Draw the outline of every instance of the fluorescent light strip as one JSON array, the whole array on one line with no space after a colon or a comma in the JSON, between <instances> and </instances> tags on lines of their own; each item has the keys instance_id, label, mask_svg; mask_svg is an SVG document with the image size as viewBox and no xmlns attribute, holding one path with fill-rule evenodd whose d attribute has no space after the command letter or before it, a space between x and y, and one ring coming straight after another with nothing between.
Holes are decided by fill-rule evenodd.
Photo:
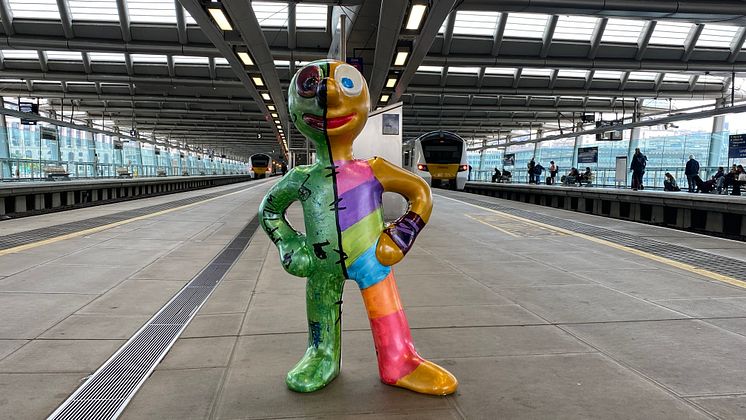
<instances>
[{"instance_id":1,"label":"fluorescent light strip","mask_svg":"<svg viewBox=\"0 0 746 420\"><path fill-rule=\"evenodd\" d=\"M395 62L394 60L394 65L399 66L404 66L408 57L409 52L405 51L398 51L396 55Z\"/></svg>"},{"instance_id":2,"label":"fluorescent light strip","mask_svg":"<svg viewBox=\"0 0 746 420\"><path fill-rule=\"evenodd\" d=\"M427 7L421 4L416 4L412 6L405 28L405 29L410 30L417 30L419 29Z\"/></svg>"},{"instance_id":3,"label":"fluorescent light strip","mask_svg":"<svg viewBox=\"0 0 746 420\"><path fill-rule=\"evenodd\" d=\"M239 51L241 52L237 52L237 55L244 65L248 66L252 66L253 62L247 52Z\"/></svg>"},{"instance_id":4,"label":"fluorescent light strip","mask_svg":"<svg viewBox=\"0 0 746 420\"><path fill-rule=\"evenodd\" d=\"M221 30L226 31L232 31L233 29L230 23L224 13L222 9L218 7L208 7L208 10L213 19Z\"/></svg>"}]
</instances>

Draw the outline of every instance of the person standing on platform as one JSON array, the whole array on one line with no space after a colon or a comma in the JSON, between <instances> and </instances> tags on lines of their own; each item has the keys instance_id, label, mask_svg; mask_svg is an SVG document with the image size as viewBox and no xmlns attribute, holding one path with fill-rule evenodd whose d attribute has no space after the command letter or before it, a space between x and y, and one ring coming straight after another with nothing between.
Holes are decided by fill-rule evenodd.
<instances>
[{"instance_id":1,"label":"person standing on platform","mask_svg":"<svg viewBox=\"0 0 746 420\"><path fill-rule=\"evenodd\" d=\"M715 181L715 185L717 189L718 194L722 193L723 186L725 179L724 167L719 167L718 168L717 172L713 175L712 179Z\"/></svg>"},{"instance_id":2,"label":"person standing on platform","mask_svg":"<svg viewBox=\"0 0 746 420\"><path fill-rule=\"evenodd\" d=\"M559 170L558 166L556 165L554 161L550 161L550 166L549 170L550 176L550 185L554 185L555 184L556 176Z\"/></svg>"},{"instance_id":3,"label":"person standing on platform","mask_svg":"<svg viewBox=\"0 0 746 420\"><path fill-rule=\"evenodd\" d=\"M534 158L532 157L530 161L529 161L527 165L528 173L529 180L528 181L529 184L535 183L535 173L534 175L536 164Z\"/></svg>"},{"instance_id":4,"label":"person standing on platform","mask_svg":"<svg viewBox=\"0 0 746 420\"><path fill-rule=\"evenodd\" d=\"M685 169L685 174L687 178L688 184L688 191L691 193L695 192L698 189L695 180L695 176L698 176L700 168L699 162L695 159L693 155L689 155L689 159L686 164Z\"/></svg>"},{"instance_id":5,"label":"person standing on platform","mask_svg":"<svg viewBox=\"0 0 746 420\"><path fill-rule=\"evenodd\" d=\"M631 164L630 169L633 173L632 178L632 188L634 191L644 189L643 182L643 177L645 169L647 162L647 157L643 154L641 152L639 148L636 148L632 160Z\"/></svg>"}]
</instances>

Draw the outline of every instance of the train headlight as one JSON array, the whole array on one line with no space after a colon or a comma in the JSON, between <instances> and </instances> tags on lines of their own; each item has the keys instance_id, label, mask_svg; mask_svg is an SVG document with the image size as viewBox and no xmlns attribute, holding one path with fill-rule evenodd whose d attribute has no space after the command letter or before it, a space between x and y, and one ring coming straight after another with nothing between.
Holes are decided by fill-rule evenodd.
<instances>
[{"instance_id":1,"label":"train headlight","mask_svg":"<svg viewBox=\"0 0 746 420\"><path fill-rule=\"evenodd\" d=\"M428 168L426 164L418 164L417 167L418 170L423 171L428 171Z\"/></svg>"},{"instance_id":2,"label":"train headlight","mask_svg":"<svg viewBox=\"0 0 746 420\"><path fill-rule=\"evenodd\" d=\"M459 172L466 171L469 169L468 165L460 165L458 169Z\"/></svg>"}]
</instances>

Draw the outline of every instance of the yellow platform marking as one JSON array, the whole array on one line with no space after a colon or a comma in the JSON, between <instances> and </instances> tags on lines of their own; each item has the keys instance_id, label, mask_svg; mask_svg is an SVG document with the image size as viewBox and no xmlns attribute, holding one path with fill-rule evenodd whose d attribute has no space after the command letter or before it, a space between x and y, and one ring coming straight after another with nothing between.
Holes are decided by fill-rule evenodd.
<instances>
[{"instance_id":1,"label":"yellow platform marking","mask_svg":"<svg viewBox=\"0 0 746 420\"><path fill-rule=\"evenodd\" d=\"M508 218L501 214L490 214L489 217L468 214L464 213L465 216L513 237L520 238L534 238L551 235L552 236L566 236L566 234L539 226L522 222L517 223L516 219Z\"/></svg>"},{"instance_id":2,"label":"yellow platform marking","mask_svg":"<svg viewBox=\"0 0 746 420\"><path fill-rule=\"evenodd\" d=\"M105 225L63 235L35 242L6 249L0 251L0 256L15 253L53 243L98 232L137 221L147 219L202 204L215 200L250 190L258 187L262 185L256 185L247 188L220 196L207 199L198 202L156 212L145 215L139 216Z\"/></svg>"},{"instance_id":3,"label":"yellow platform marking","mask_svg":"<svg viewBox=\"0 0 746 420\"><path fill-rule=\"evenodd\" d=\"M516 220L577 237L624 251L652 260L680 269L718 281L746 289L746 282L688 264L651 254L632 248L602 239L583 234L516 216L473 204L449 197L438 195L438 197L454 201L477 208L481 210L493 213Z\"/></svg>"},{"instance_id":4,"label":"yellow platform marking","mask_svg":"<svg viewBox=\"0 0 746 420\"><path fill-rule=\"evenodd\" d=\"M465 214L465 216L480 223L484 224L490 227L508 235L513 237L518 238L519 236L515 234L504 229L489 223L483 220L474 217L468 214Z\"/></svg>"}]
</instances>

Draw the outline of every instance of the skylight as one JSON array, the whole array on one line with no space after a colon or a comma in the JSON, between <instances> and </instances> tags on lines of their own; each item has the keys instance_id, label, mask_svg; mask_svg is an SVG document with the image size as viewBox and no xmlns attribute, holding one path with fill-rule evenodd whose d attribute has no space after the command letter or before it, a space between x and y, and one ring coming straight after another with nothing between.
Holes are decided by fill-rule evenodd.
<instances>
[{"instance_id":1,"label":"skylight","mask_svg":"<svg viewBox=\"0 0 746 420\"><path fill-rule=\"evenodd\" d=\"M47 60L56 61L82 61L82 55L80 52L72 51L46 51Z\"/></svg>"},{"instance_id":2,"label":"skylight","mask_svg":"<svg viewBox=\"0 0 746 420\"><path fill-rule=\"evenodd\" d=\"M290 61L286 60L274 60L274 63L276 67L289 67L290 63Z\"/></svg>"},{"instance_id":3,"label":"skylight","mask_svg":"<svg viewBox=\"0 0 746 420\"><path fill-rule=\"evenodd\" d=\"M599 18L582 16L570 16L564 15L559 17L553 37L553 39L564 40L590 41L598 20Z\"/></svg>"},{"instance_id":4,"label":"skylight","mask_svg":"<svg viewBox=\"0 0 746 420\"><path fill-rule=\"evenodd\" d=\"M126 2L128 9L130 21L134 23L176 23L176 13L174 0L127 0Z\"/></svg>"},{"instance_id":5,"label":"skylight","mask_svg":"<svg viewBox=\"0 0 746 420\"><path fill-rule=\"evenodd\" d=\"M485 74L496 75L507 75L514 76L517 69L515 68L493 67L489 67L485 69Z\"/></svg>"},{"instance_id":6,"label":"skylight","mask_svg":"<svg viewBox=\"0 0 746 420\"><path fill-rule=\"evenodd\" d=\"M471 74L478 74L481 68L477 67L449 67L448 70L449 73Z\"/></svg>"},{"instance_id":7,"label":"skylight","mask_svg":"<svg viewBox=\"0 0 746 420\"><path fill-rule=\"evenodd\" d=\"M124 62L125 58L123 53L108 53L94 52L90 52L89 55L91 62Z\"/></svg>"},{"instance_id":8,"label":"skylight","mask_svg":"<svg viewBox=\"0 0 746 420\"><path fill-rule=\"evenodd\" d=\"M68 2L73 21L79 20L90 21L119 21L119 18L116 0L68 0Z\"/></svg>"},{"instance_id":9,"label":"skylight","mask_svg":"<svg viewBox=\"0 0 746 420\"><path fill-rule=\"evenodd\" d=\"M173 56L173 60L175 64L208 64L209 60L208 57L190 56Z\"/></svg>"},{"instance_id":10,"label":"skylight","mask_svg":"<svg viewBox=\"0 0 746 420\"><path fill-rule=\"evenodd\" d=\"M3 55L5 59L29 59L38 60L38 55L37 51L33 50L2 50Z\"/></svg>"},{"instance_id":11,"label":"skylight","mask_svg":"<svg viewBox=\"0 0 746 420\"><path fill-rule=\"evenodd\" d=\"M564 69L560 69L558 73L559 78L560 77L575 78L584 78L588 75L586 70Z\"/></svg>"},{"instance_id":12,"label":"skylight","mask_svg":"<svg viewBox=\"0 0 746 420\"><path fill-rule=\"evenodd\" d=\"M420 65L417 70L417 72L432 73L441 73L444 67L440 66L430 66Z\"/></svg>"},{"instance_id":13,"label":"skylight","mask_svg":"<svg viewBox=\"0 0 746 420\"><path fill-rule=\"evenodd\" d=\"M729 48L731 43L739 28L738 26L731 26L711 24L706 24L696 44L697 47Z\"/></svg>"},{"instance_id":14,"label":"skylight","mask_svg":"<svg viewBox=\"0 0 746 420\"><path fill-rule=\"evenodd\" d=\"M56 0L10 0L9 4L14 18L54 19L55 20L60 20L60 15Z\"/></svg>"},{"instance_id":15,"label":"skylight","mask_svg":"<svg viewBox=\"0 0 746 420\"><path fill-rule=\"evenodd\" d=\"M218 65L229 65L229 63L227 59L223 57L215 57L214 60L215 64Z\"/></svg>"},{"instance_id":16,"label":"skylight","mask_svg":"<svg viewBox=\"0 0 746 420\"><path fill-rule=\"evenodd\" d=\"M594 73L594 79L614 79L618 80L621 79L622 73L621 71L600 70L596 70Z\"/></svg>"},{"instance_id":17,"label":"skylight","mask_svg":"<svg viewBox=\"0 0 746 420\"><path fill-rule=\"evenodd\" d=\"M608 21L602 37L602 42L632 43L636 43L645 24L645 22L640 20L620 19L610 18Z\"/></svg>"},{"instance_id":18,"label":"skylight","mask_svg":"<svg viewBox=\"0 0 746 420\"><path fill-rule=\"evenodd\" d=\"M268 2L252 1L252 8L261 27L286 27L288 18L288 6L284 3Z\"/></svg>"},{"instance_id":19,"label":"skylight","mask_svg":"<svg viewBox=\"0 0 746 420\"><path fill-rule=\"evenodd\" d=\"M678 73L666 73L663 80L669 82L669 81L684 82L689 82L691 75Z\"/></svg>"},{"instance_id":20,"label":"skylight","mask_svg":"<svg viewBox=\"0 0 746 420\"><path fill-rule=\"evenodd\" d=\"M667 45L680 46L684 44L693 25L692 23L686 22L659 21L654 30L649 44Z\"/></svg>"},{"instance_id":21,"label":"skylight","mask_svg":"<svg viewBox=\"0 0 746 420\"><path fill-rule=\"evenodd\" d=\"M183 9L184 16L185 18L185 22L186 24L190 24L197 25L197 23L194 19L189 13L186 9Z\"/></svg>"},{"instance_id":22,"label":"skylight","mask_svg":"<svg viewBox=\"0 0 746 420\"><path fill-rule=\"evenodd\" d=\"M482 11L478 12L472 11L458 11L455 19L453 33L461 35L493 36L495 31L499 15L499 13Z\"/></svg>"},{"instance_id":23,"label":"skylight","mask_svg":"<svg viewBox=\"0 0 746 420\"><path fill-rule=\"evenodd\" d=\"M167 55L143 54L132 54L130 55L132 62L137 63L167 63Z\"/></svg>"},{"instance_id":24,"label":"skylight","mask_svg":"<svg viewBox=\"0 0 746 420\"><path fill-rule=\"evenodd\" d=\"M532 38L542 38L547 22L549 16L542 14L520 13L509 13L504 34L505 37Z\"/></svg>"},{"instance_id":25,"label":"skylight","mask_svg":"<svg viewBox=\"0 0 746 420\"><path fill-rule=\"evenodd\" d=\"M328 6L317 4L296 4L296 27L301 28L319 28L326 29Z\"/></svg>"},{"instance_id":26,"label":"skylight","mask_svg":"<svg viewBox=\"0 0 746 420\"><path fill-rule=\"evenodd\" d=\"M658 73L652 72L642 72L639 71L635 72L630 72L629 80L653 81L655 80L655 79L658 75Z\"/></svg>"},{"instance_id":27,"label":"skylight","mask_svg":"<svg viewBox=\"0 0 746 420\"><path fill-rule=\"evenodd\" d=\"M547 77L551 75L552 71L552 69L539 68L524 68L522 72L522 76L536 76Z\"/></svg>"}]
</instances>

